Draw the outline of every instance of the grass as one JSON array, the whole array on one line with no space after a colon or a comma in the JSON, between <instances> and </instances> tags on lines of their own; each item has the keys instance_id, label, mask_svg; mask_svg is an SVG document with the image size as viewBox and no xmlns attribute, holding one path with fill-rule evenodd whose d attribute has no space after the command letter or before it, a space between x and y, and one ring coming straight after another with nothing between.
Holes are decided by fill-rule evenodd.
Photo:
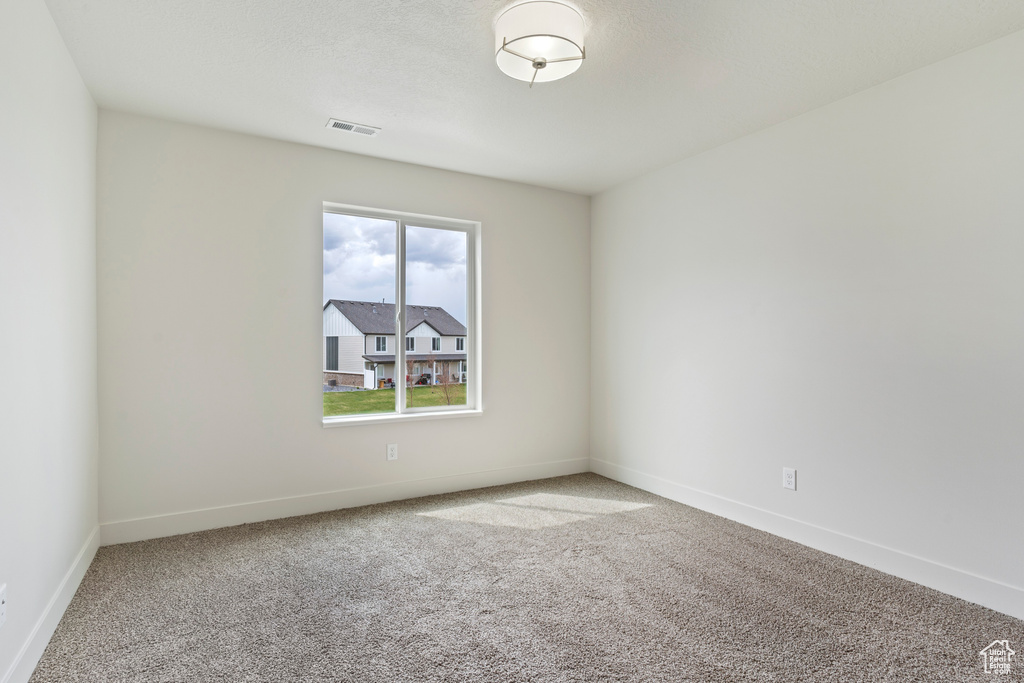
<instances>
[{"instance_id":1,"label":"grass","mask_svg":"<svg viewBox=\"0 0 1024 683\"><path fill-rule=\"evenodd\" d=\"M395 389L377 389L375 390L336 392L323 392L323 416L333 416L373 413L395 412ZM447 405L442 389L438 386L407 387L407 405L411 407L422 407ZM460 384L451 386L453 393L452 405L466 405L466 384Z\"/></svg>"}]
</instances>

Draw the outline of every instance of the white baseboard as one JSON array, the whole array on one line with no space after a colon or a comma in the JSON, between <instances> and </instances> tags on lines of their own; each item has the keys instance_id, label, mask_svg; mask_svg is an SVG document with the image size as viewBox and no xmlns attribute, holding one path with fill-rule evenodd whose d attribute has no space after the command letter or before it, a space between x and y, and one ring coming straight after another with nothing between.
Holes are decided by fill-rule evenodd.
<instances>
[{"instance_id":1,"label":"white baseboard","mask_svg":"<svg viewBox=\"0 0 1024 683\"><path fill-rule=\"evenodd\" d=\"M532 465L525 465L446 476L360 487L306 495L189 511L149 517L102 523L101 544L108 545L138 541L243 524L359 506L531 480L589 472L589 458L579 458Z\"/></svg>"},{"instance_id":2,"label":"white baseboard","mask_svg":"<svg viewBox=\"0 0 1024 683\"><path fill-rule=\"evenodd\" d=\"M98 525L92 531L34 626L27 639L2 678L0 683L27 683L93 559L99 547L100 529Z\"/></svg>"},{"instance_id":3,"label":"white baseboard","mask_svg":"<svg viewBox=\"0 0 1024 683\"><path fill-rule=\"evenodd\" d=\"M699 490L662 478L592 457L590 470L603 476L782 537L989 608L1024 620L1024 589L980 576L920 557Z\"/></svg>"}]
</instances>

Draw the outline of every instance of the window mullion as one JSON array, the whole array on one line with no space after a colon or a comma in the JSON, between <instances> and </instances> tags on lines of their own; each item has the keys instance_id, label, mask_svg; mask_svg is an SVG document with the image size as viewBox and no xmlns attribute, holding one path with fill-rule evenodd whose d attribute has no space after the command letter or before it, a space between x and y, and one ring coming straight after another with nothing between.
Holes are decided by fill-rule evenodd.
<instances>
[{"instance_id":1,"label":"window mullion","mask_svg":"<svg viewBox=\"0 0 1024 683\"><path fill-rule=\"evenodd\" d=\"M406 324L405 303L405 292L406 272L405 265L406 237L406 226L404 220L398 220L397 224L396 255L396 342L395 346L396 406L396 412L405 413L407 404L406 389L406 353L404 340ZM397 343L400 338L403 343Z\"/></svg>"}]
</instances>

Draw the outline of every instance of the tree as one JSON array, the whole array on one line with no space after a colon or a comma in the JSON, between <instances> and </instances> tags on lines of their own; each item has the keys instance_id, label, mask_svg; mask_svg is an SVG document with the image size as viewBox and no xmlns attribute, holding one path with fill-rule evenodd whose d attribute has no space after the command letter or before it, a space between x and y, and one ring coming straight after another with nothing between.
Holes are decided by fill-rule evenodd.
<instances>
[{"instance_id":1,"label":"tree","mask_svg":"<svg viewBox=\"0 0 1024 683\"><path fill-rule=\"evenodd\" d=\"M438 360L435 354L430 354L422 362L430 367L429 371L420 374L430 374L430 390L432 394L437 393L443 398L446 405L451 405L455 404L459 394L460 379L453 374L452 361L446 360ZM410 388L414 386L414 362L407 359L406 386Z\"/></svg>"},{"instance_id":2,"label":"tree","mask_svg":"<svg viewBox=\"0 0 1024 683\"><path fill-rule=\"evenodd\" d=\"M407 388L412 386L412 380L414 365L414 361L407 359L406 364L407 365L405 382Z\"/></svg>"},{"instance_id":3,"label":"tree","mask_svg":"<svg viewBox=\"0 0 1024 683\"><path fill-rule=\"evenodd\" d=\"M437 376L433 380L435 385L439 390L447 405L452 405L456 398L458 382L454 380L451 370L451 362L444 359L441 363L441 369Z\"/></svg>"}]
</instances>

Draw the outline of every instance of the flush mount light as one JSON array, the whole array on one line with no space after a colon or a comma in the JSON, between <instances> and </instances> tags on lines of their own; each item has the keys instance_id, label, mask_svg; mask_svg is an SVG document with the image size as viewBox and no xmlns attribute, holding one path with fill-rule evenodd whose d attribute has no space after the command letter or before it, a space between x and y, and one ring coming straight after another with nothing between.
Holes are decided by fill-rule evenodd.
<instances>
[{"instance_id":1,"label":"flush mount light","mask_svg":"<svg viewBox=\"0 0 1024 683\"><path fill-rule=\"evenodd\" d=\"M565 77L575 72L585 58L585 49L583 41L584 25L583 17L573 8L561 3L547 0L536 0L513 6L499 16L495 25L495 44L497 65L507 76L530 83L554 81Z\"/></svg>"}]
</instances>

